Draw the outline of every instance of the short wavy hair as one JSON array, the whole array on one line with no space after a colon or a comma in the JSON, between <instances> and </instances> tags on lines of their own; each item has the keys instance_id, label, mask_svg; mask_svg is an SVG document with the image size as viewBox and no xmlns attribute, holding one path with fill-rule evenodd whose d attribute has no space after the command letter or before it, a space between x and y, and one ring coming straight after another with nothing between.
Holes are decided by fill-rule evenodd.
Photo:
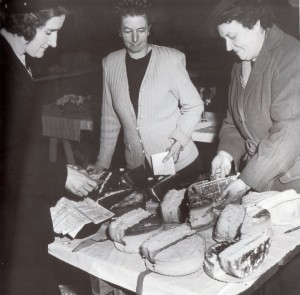
<instances>
[{"instance_id":1,"label":"short wavy hair","mask_svg":"<svg viewBox=\"0 0 300 295\"><path fill-rule=\"evenodd\" d=\"M66 8L62 6L58 6L54 8L41 10L33 13L17 14L7 14L2 17L2 22L1 27L6 29L9 33L15 34L19 36L24 36L25 40L29 42L33 40L37 32L37 29L43 27L49 19L69 14Z\"/></svg>"},{"instance_id":2,"label":"short wavy hair","mask_svg":"<svg viewBox=\"0 0 300 295\"><path fill-rule=\"evenodd\" d=\"M117 2L116 9L116 15L118 19L119 25L121 25L123 18L127 16L145 16L149 26L153 23L154 19L151 2L148 0L120 0Z\"/></svg>"},{"instance_id":3,"label":"short wavy hair","mask_svg":"<svg viewBox=\"0 0 300 295\"><path fill-rule=\"evenodd\" d=\"M237 0L233 1L227 0L225 4L225 0L221 1L219 7L217 5L214 11L214 22L217 26L223 23L229 23L235 20L240 23L245 27L251 30L258 20L259 20L262 28L266 30L272 26L274 22L275 18L272 10L270 5L266 4L264 0Z\"/></svg>"}]
</instances>

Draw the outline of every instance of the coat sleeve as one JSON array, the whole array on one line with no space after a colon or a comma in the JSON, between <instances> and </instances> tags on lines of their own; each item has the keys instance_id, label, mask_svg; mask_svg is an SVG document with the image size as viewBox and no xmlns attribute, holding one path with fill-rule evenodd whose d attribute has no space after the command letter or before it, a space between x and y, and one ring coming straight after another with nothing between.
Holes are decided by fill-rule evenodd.
<instances>
[{"instance_id":1,"label":"coat sleeve","mask_svg":"<svg viewBox=\"0 0 300 295\"><path fill-rule=\"evenodd\" d=\"M257 152L249 162L242 172L240 177L247 184L258 191L262 191L266 189L268 185L272 180L285 174L294 164L296 159L299 155L300 147L300 105L299 101L300 95L300 54L299 45L284 53L278 61L278 65L275 71L270 85L272 98L270 110L270 116L273 123L267 136L261 140Z\"/></svg>"},{"instance_id":2,"label":"coat sleeve","mask_svg":"<svg viewBox=\"0 0 300 295\"><path fill-rule=\"evenodd\" d=\"M97 159L97 163L102 167L108 169L110 166L113 155L116 145L121 126L119 119L114 109L112 100L111 85L113 85L113 81L109 81L109 79L106 67L106 60L104 57L103 62L103 95L101 120L100 133L100 145L99 154Z\"/></svg>"},{"instance_id":3,"label":"coat sleeve","mask_svg":"<svg viewBox=\"0 0 300 295\"><path fill-rule=\"evenodd\" d=\"M186 65L185 56L184 54L180 53L178 57L173 59L175 63L172 87L172 91L174 95L179 101L180 108L181 114L177 122L176 130L173 130L169 137L178 141L179 141L183 148L185 147L191 138L192 133L194 130L196 125L199 121L202 113L204 109L202 100L197 90L191 81L185 66Z\"/></svg>"},{"instance_id":4,"label":"coat sleeve","mask_svg":"<svg viewBox=\"0 0 300 295\"><path fill-rule=\"evenodd\" d=\"M31 146L24 151L25 155L23 162L19 167L20 171L15 175L20 175L21 178L14 183L19 183L19 187L21 195L27 195L32 201L32 202L44 204L48 207L55 205L56 201L65 194L65 185L67 177L67 166L63 163L53 163L48 160L47 155L46 147L44 143L39 143L37 140L36 144ZM8 176L8 180L13 181Z\"/></svg>"}]
</instances>

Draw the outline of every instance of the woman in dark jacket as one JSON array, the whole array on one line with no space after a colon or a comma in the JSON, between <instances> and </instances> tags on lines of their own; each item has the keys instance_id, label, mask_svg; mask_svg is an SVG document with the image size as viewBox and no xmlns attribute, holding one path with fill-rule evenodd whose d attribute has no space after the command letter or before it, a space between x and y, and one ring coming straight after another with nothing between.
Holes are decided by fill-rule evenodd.
<instances>
[{"instance_id":1,"label":"woman in dark jacket","mask_svg":"<svg viewBox=\"0 0 300 295\"><path fill-rule=\"evenodd\" d=\"M258 192L273 190L278 191L293 189L300 193L300 106L299 102L300 94L300 42L294 38L285 33L273 23L273 13L263 0L221 0L214 9L210 16L210 20L215 24L219 34L225 41L227 51L232 51L237 55L238 59L232 70L229 92L229 108L220 133L220 142L217 155L212 162L212 174L224 176L230 173L232 161L241 173L239 179L229 184L222 194L224 199L223 206L229 203L239 202L241 198L250 188ZM257 291L256 295L300 295L300 255L296 255L289 263L280 268L278 272Z\"/></svg>"},{"instance_id":2,"label":"woman in dark jacket","mask_svg":"<svg viewBox=\"0 0 300 295\"><path fill-rule=\"evenodd\" d=\"M50 163L47 157L47 144L42 136L41 110L40 103L41 98L35 97L34 92L34 84L31 72L26 66L26 54L40 59L48 47L56 47L57 32L63 25L67 11L52 1L37 1L8 1L2 4L0 47L0 54L1 132L1 224L1 275L0 294L55 294L59 292L58 286L54 284L49 269L49 257L47 251L47 244L53 240L53 229L49 210L67 189L77 196L85 196L97 186L95 182L76 170L65 165Z\"/></svg>"}]
</instances>

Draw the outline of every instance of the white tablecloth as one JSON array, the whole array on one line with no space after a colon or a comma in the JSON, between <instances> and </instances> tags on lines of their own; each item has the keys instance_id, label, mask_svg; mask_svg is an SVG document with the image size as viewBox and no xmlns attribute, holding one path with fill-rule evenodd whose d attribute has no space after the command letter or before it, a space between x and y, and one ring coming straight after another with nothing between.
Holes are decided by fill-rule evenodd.
<instances>
[{"instance_id":1,"label":"white tablecloth","mask_svg":"<svg viewBox=\"0 0 300 295\"><path fill-rule=\"evenodd\" d=\"M287 234L278 234L274 236L271 246L268 258L263 265L265 272L261 277L247 282L237 283L227 283L218 281L211 278L201 269L195 273L190 275L179 277L168 277L153 273L146 275L143 282L143 295L210 295L230 295L239 294L244 291L249 289L249 294L277 271L280 265L285 263L300 251L300 230ZM125 254L117 250L114 246L113 242L109 241L96 243L89 247L76 252L71 251L79 244L80 240L57 239L55 242L49 245L49 253L54 256L99 278L132 291L136 291L138 275L146 270L143 259L137 254ZM207 247L214 243L211 239L211 230L208 230L203 233L207 242Z\"/></svg>"}]
</instances>

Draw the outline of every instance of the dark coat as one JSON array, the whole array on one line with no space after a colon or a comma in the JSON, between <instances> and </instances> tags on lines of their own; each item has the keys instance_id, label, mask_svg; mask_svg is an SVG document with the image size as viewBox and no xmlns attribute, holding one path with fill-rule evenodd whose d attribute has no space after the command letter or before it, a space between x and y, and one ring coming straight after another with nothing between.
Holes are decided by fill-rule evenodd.
<instances>
[{"instance_id":1,"label":"dark coat","mask_svg":"<svg viewBox=\"0 0 300 295\"><path fill-rule=\"evenodd\" d=\"M30 279L36 276L34 272L42 274L41 265L44 269L48 258L47 249L47 244L53 240L53 231L49 208L63 195L67 174L66 166L50 163L48 159L47 139L42 136L42 128L40 98L34 96L34 82L24 66L14 53L10 46L4 38L0 37L0 57L1 129L1 194L0 214L1 267L7 275L5 283L9 286L3 294L10 294L8 290L13 290L14 286L25 284L25 279L30 286ZM36 284L37 294L46 294L39 290ZM35 294L33 289L29 294ZM11 276L9 281L7 277ZM26 290L26 286L22 287Z\"/></svg>"},{"instance_id":2,"label":"dark coat","mask_svg":"<svg viewBox=\"0 0 300 295\"><path fill-rule=\"evenodd\" d=\"M255 190L260 191L286 189L296 189L300 194L300 42L287 34L274 25L268 33L263 46L252 70L245 91L241 86L241 62L235 64L232 71L232 77L229 93L229 109L227 117L224 121L220 134L219 150L223 150L232 155L237 166L246 153L248 159L247 163L240 176L243 181Z\"/></svg>"}]
</instances>

